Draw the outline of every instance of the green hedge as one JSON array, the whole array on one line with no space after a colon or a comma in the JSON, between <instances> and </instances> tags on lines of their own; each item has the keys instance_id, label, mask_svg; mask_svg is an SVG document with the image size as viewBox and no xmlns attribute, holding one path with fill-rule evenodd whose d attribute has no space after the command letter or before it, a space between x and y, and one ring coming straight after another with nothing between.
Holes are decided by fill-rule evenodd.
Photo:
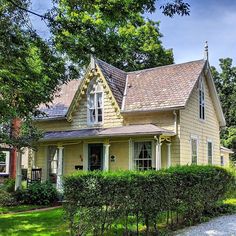
<instances>
[{"instance_id":1,"label":"green hedge","mask_svg":"<svg viewBox=\"0 0 236 236\"><path fill-rule=\"evenodd\" d=\"M219 199L223 198L226 193L232 185L234 181L233 175L223 168L210 166L179 166L160 171L147 171L141 172L129 171L107 172L79 172L75 174L64 178L64 190L65 204L64 204L66 215L70 222L71 234L82 235L86 235L90 233L93 235L104 235L105 232L116 229L120 230L128 235L131 231L136 231L137 236L140 229L143 224L147 235L151 230L156 236L158 233L157 223L163 218L163 214L167 215L166 219L169 224L173 223L173 219L192 223L199 220L203 213L210 210L214 207Z\"/></svg>"}]
</instances>

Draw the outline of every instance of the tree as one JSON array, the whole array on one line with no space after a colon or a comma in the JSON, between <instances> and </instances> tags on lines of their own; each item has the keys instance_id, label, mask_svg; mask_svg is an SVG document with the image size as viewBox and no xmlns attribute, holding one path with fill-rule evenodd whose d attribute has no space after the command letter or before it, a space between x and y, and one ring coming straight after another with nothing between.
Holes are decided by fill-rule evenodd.
<instances>
[{"instance_id":1,"label":"tree","mask_svg":"<svg viewBox=\"0 0 236 236\"><path fill-rule=\"evenodd\" d=\"M142 69L173 63L173 57L172 50L167 50L163 47L160 39L162 36L159 30L159 23L145 19L143 14L147 12L151 13L155 11L155 0L121 0L117 1L109 0L73 0L54 0L54 7L48 15L50 22L50 26L56 48L62 53L68 55L71 60L78 64L80 68L87 65L89 60L89 55L92 54L118 67L127 71ZM162 6L163 13L169 16L176 14L180 14L185 15L189 14L189 5L181 0L176 0L172 3L168 2Z\"/></svg>"},{"instance_id":2,"label":"tree","mask_svg":"<svg viewBox=\"0 0 236 236\"><path fill-rule=\"evenodd\" d=\"M227 127L223 130L221 132L221 141L224 145L225 146L231 148L235 151L236 151L236 68L233 64L233 60L230 58L227 58L223 59L219 59L221 72L218 72L215 67L211 67L213 77L216 85L217 91L219 95L226 121ZM236 161L236 154L233 155L233 160Z\"/></svg>"}]
</instances>

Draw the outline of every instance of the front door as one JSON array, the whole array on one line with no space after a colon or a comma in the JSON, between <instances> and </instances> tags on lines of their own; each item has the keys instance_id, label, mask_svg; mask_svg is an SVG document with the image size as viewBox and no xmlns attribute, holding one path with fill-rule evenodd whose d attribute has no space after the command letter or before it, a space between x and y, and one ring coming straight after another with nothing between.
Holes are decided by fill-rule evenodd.
<instances>
[{"instance_id":1,"label":"front door","mask_svg":"<svg viewBox=\"0 0 236 236\"><path fill-rule=\"evenodd\" d=\"M88 169L92 171L95 170L102 170L103 168L103 144L89 144L88 147Z\"/></svg>"}]
</instances>

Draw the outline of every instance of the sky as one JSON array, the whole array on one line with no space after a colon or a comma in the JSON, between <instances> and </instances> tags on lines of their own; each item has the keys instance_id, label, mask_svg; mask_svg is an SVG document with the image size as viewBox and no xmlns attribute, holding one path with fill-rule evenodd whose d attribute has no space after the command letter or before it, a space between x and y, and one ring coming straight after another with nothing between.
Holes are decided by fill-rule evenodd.
<instances>
[{"instance_id":1,"label":"sky","mask_svg":"<svg viewBox=\"0 0 236 236\"><path fill-rule=\"evenodd\" d=\"M162 15L157 4L156 13L144 15L155 21L160 21L160 31L163 35L162 40L164 47L168 49L173 48L174 56L175 63L180 63L204 58L204 49L205 41L208 41L209 55L209 60L210 64L218 68L219 58L224 58L228 57L233 58L235 66L236 62L236 0L186 0L190 5L190 16L175 16L172 18ZM51 7L51 0L32 0L32 4L31 9L36 12L42 14ZM49 32L45 23L35 16L31 16L33 25L42 37L47 38L50 36ZM160 2L166 1L165 0L161 0Z\"/></svg>"}]
</instances>

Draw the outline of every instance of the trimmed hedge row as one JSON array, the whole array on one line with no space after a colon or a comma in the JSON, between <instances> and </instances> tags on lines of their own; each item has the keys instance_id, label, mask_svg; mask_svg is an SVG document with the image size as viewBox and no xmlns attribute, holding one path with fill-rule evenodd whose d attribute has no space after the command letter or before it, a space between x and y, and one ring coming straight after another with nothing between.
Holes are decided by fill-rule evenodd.
<instances>
[{"instance_id":1,"label":"trimmed hedge row","mask_svg":"<svg viewBox=\"0 0 236 236\"><path fill-rule=\"evenodd\" d=\"M137 235L140 229L140 225L145 225L145 229L147 236L152 230L157 236L158 232L157 224L164 212L167 216L167 223L171 224L174 217L177 222L180 216L182 221L194 222L199 220L204 211L210 211L216 204L219 199L223 198L225 194L234 183L234 179L233 175L223 168L210 166L179 166L160 171L147 171L141 172L129 171L107 172L79 172L75 174L64 178L64 192L65 202L64 206L67 218L70 222L70 226L71 234L82 235L86 235L90 233L94 235L102 235L113 228L120 228L125 235L129 235L131 231L135 230Z\"/></svg>"}]
</instances>

